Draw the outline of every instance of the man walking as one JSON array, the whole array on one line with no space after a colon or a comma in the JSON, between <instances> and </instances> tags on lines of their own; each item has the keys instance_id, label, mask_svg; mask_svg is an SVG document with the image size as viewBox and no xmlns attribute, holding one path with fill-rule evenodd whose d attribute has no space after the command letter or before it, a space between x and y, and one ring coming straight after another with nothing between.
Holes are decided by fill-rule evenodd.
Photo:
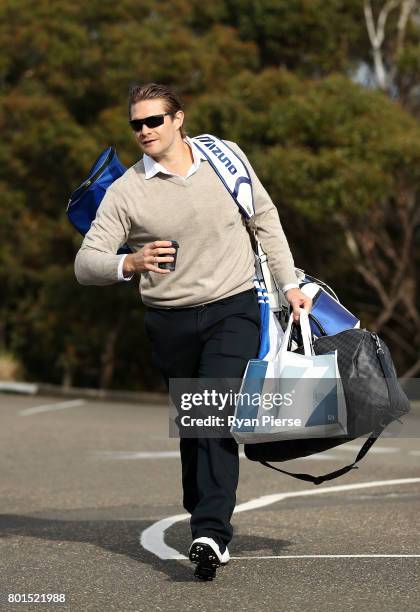
<instances>
[{"instance_id":1,"label":"man walking","mask_svg":"<svg viewBox=\"0 0 420 612\"><path fill-rule=\"evenodd\" d=\"M248 360L258 355L260 317L257 297L253 286L254 255L244 220L226 188L205 157L183 131L184 114L178 96L165 85L153 84L132 87L129 96L129 115L131 127L144 156L108 189L75 260L76 277L80 284L106 285L130 279L138 273L141 298L146 307L145 326L152 345L152 360L169 385L169 378L241 378ZM196 577L212 579L216 568L230 560L227 546L234 533L230 521L235 505L239 471L238 447L233 438L181 438L180 445L182 467L183 505L191 515L192 544L189 552L190 560L197 564ZM255 210L254 222L272 273L293 308L294 319L298 322L300 306L310 311L312 301L300 291L294 269L294 262L275 207L243 153L235 143L228 144L247 165L252 180ZM179 247L175 270L161 269L158 264L173 261L175 252L171 240L177 240ZM116 255L117 249L127 241L134 253L127 255Z\"/></svg>"}]
</instances>

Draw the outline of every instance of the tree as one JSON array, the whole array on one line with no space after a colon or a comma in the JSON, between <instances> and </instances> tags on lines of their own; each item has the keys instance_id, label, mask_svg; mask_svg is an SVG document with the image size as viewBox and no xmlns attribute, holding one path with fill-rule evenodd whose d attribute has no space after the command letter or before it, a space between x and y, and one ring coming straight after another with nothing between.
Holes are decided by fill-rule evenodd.
<instances>
[{"instance_id":1,"label":"tree","mask_svg":"<svg viewBox=\"0 0 420 612\"><path fill-rule=\"evenodd\" d=\"M214 24L203 36L187 27L188 2L180 0L164 6L148 0L123 0L117 4L106 0L84 3L59 0L52 5L45 0L6 0L0 4L0 43L7 51L0 58L0 121L4 143L0 155L0 183L2 215L0 257L0 274L2 289L0 336L5 349L12 349L22 356L29 377L57 382L106 387L123 384L147 387L157 385L157 375L152 373L146 357L147 340L141 327L138 291L133 286L92 290L78 287L73 271L73 260L80 241L66 220L65 207L70 193L84 177L100 150L111 143L118 147L122 160L129 166L139 155L127 125L126 96L131 80L160 80L181 85L186 98L210 84L221 87L236 71L257 66L254 44L240 41L230 27ZM134 367L121 361L118 347L128 347L126 323L139 326L139 334L127 334L142 349ZM102 304L99 317L97 310L98 301Z\"/></svg>"},{"instance_id":2,"label":"tree","mask_svg":"<svg viewBox=\"0 0 420 612\"><path fill-rule=\"evenodd\" d=\"M378 87L382 90L387 92L392 90L396 85L396 79L398 71L398 61L401 55L404 51L404 46L405 38L410 19L414 16L414 11L419 8L417 0L388 0L379 8L376 23L371 0L365 0L364 5L364 12L367 30L372 49L375 76ZM394 11L398 11L398 18L394 28L396 33L391 39L386 41L386 32L387 20Z\"/></svg>"},{"instance_id":3,"label":"tree","mask_svg":"<svg viewBox=\"0 0 420 612\"><path fill-rule=\"evenodd\" d=\"M413 333L417 344L420 318L414 243L420 223L418 201L418 186L420 178L420 128L417 121L400 107L379 92L367 90L340 75L332 75L322 80L301 80L288 71L264 70L258 76L242 73L233 80L222 98L206 94L195 105L192 115L195 130L200 131L208 121L217 126L221 135L237 141L250 153L256 169L274 200L287 227L287 235L291 237L297 266L305 267L305 261L312 262L309 272L315 274L314 265L320 265L318 275L334 282L357 308L363 324L382 333L395 349L401 372L411 371L417 356L416 345L412 346ZM356 271L364 281L361 286L348 288L342 278L353 278ZM308 244L308 236L323 236L327 243ZM298 218L304 218L304 229Z\"/></svg>"},{"instance_id":4,"label":"tree","mask_svg":"<svg viewBox=\"0 0 420 612\"><path fill-rule=\"evenodd\" d=\"M126 94L131 81L161 80L177 88L186 104L189 133L212 132L242 145L277 204L298 265L331 281L345 303L390 341L400 371L418 372L412 332L418 325L418 296L415 271L420 259L414 245L418 237L418 133L420 56L418 6L405 0L399 2L348 0L215 0L211 3L189 0L160 3L150 0L92 0L86 4L78 0L6 0L0 3L0 45L7 51L0 55L0 123L3 138L0 153L0 283L0 349L14 352L23 362L28 378L68 384L109 387L156 388L159 382L149 363L147 340L142 329L142 310L135 284L102 288L77 286L72 263L81 241L66 220L65 207L71 191L81 182L100 150L113 143L127 167L140 155L127 125ZM371 44L380 34L380 14L388 6L380 52L389 87L381 92L372 80L368 84L372 91L351 82L362 79L361 67L376 66ZM367 29L364 6L370 7L373 28Z\"/></svg>"}]
</instances>

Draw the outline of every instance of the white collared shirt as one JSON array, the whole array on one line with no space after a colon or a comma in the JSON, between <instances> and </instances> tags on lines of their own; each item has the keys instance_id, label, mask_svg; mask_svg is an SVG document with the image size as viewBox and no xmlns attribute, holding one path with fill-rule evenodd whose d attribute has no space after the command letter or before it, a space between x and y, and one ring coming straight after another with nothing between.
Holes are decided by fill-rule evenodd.
<instances>
[{"instance_id":1,"label":"white collared shirt","mask_svg":"<svg viewBox=\"0 0 420 612\"><path fill-rule=\"evenodd\" d=\"M185 180L197 171L202 160L206 161L206 156L197 149L191 139L187 136L184 140L190 147L193 157L193 162L186 176L184 177L169 170L155 160L150 156L146 154L143 155L143 161L145 169L145 179L150 179L160 172L164 174L177 177Z\"/></svg>"}]
</instances>

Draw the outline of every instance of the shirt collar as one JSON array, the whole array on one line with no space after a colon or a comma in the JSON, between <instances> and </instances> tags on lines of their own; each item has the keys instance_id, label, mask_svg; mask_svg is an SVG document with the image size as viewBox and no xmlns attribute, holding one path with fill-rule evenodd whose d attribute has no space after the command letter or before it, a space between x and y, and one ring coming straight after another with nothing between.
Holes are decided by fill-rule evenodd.
<instances>
[{"instance_id":1,"label":"shirt collar","mask_svg":"<svg viewBox=\"0 0 420 612\"><path fill-rule=\"evenodd\" d=\"M168 170L150 156L144 153L143 159L145 170L145 179L149 179L153 177L160 172L172 176L177 175ZM193 166L195 170L199 167L201 161L206 161L207 159L203 153L197 148L192 140L187 136L183 139L190 147L192 152L193 158Z\"/></svg>"}]
</instances>

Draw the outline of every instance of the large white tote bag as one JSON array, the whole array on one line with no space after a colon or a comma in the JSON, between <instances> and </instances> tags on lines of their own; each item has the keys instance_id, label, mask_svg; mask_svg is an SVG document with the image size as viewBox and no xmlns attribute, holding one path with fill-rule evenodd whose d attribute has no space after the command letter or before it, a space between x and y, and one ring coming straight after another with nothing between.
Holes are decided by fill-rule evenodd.
<instances>
[{"instance_id":1,"label":"large white tote bag","mask_svg":"<svg viewBox=\"0 0 420 612\"><path fill-rule=\"evenodd\" d=\"M309 319L305 310L301 309L300 324L304 349L304 355L290 351L293 317L290 317L279 351L271 360L250 360L246 369L236 405L234 421L231 428L232 436L240 443L254 443L315 437L335 437L347 434L347 416L343 389L338 368L336 351L323 355L314 355Z\"/></svg>"}]
</instances>

